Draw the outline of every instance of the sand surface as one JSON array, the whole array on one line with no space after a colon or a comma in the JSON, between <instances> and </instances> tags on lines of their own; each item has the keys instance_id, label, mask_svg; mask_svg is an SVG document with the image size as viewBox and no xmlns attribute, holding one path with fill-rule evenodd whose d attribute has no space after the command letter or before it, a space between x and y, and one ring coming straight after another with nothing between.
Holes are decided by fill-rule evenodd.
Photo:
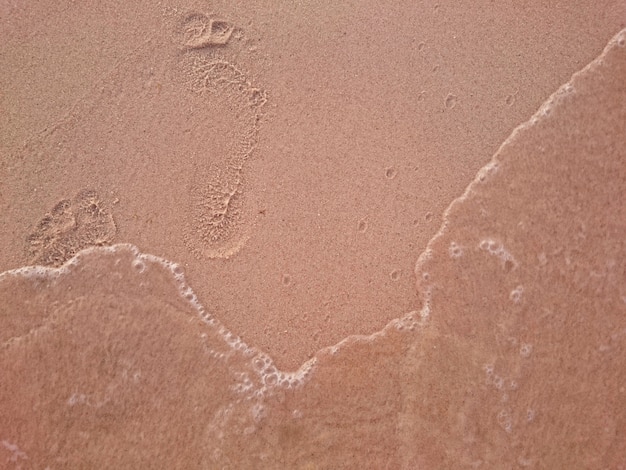
<instances>
[{"instance_id":1,"label":"sand surface","mask_svg":"<svg viewBox=\"0 0 626 470\"><path fill-rule=\"evenodd\" d=\"M626 6L618 2L565 4L551 7L483 4L469 11L451 2L373 5L225 3L179 5L136 3L72 6L43 2L29 6L2 5L0 212L1 221L0 290L0 462L14 468L618 468L625 460L626 229L626 154L626 32Z\"/></svg>"}]
</instances>

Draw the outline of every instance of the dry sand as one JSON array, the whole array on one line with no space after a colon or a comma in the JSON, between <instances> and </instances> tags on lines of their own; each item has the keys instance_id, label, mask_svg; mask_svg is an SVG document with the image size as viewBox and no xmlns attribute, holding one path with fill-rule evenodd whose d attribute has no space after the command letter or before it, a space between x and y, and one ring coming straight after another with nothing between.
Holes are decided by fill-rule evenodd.
<instances>
[{"instance_id":1,"label":"dry sand","mask_svg":"<svg viewBox=\"0 0 626 470\"><path fill-rule=\"evenodd\" d=\"M626 306L624 133L626 125L626 34L607 42L626 22L626 7L619 3L565 5L559 8L480 5L470 12L452 4L336 5L133 5L2 7L2 147L0 199L3 226L0 287L1 308L0 459L10 468L140 468L618 468L626 459L624 335ZM602 53L601 57L570 80L571 74ZM18 268L32 263L49 268Z\"/></svg>"}]
</instances>

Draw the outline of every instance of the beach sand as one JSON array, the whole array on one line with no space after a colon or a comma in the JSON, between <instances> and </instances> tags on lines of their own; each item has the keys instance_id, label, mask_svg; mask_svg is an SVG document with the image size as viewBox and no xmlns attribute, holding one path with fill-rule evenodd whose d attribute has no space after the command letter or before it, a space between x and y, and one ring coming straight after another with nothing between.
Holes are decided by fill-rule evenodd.
<instances>
[{"instance_id":1,"label":"beach sand","mask_svg":"<svg viewBox=\"0 0 626 470\"><path fill-rule=\"evenodd\" d=\"M618 2L564 4L557 7L477 4L471 12L450 2L377 5L225 3L180 5L127 3L72 7L45 2L25 7L3 5L1 176L0 326L0 459L10 468L138 468L620 468L626 459L624 409L626 305L625 207L626 47L626 7Z\"/></svg>"}]
</instances>

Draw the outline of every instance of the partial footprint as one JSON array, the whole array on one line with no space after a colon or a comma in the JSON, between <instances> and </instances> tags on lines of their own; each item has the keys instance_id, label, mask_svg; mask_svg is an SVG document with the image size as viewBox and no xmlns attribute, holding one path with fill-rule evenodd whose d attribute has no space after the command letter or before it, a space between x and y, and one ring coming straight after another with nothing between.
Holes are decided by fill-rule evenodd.
<instances>
[{"instance_id":1,"label":"partial footprint","mask_svg":"<svg viewBox=\"0 0 626 470\"><path fill-rule=\"evenodd\" d=\"M249 238L245 222L244 201L244 187L243 176L239 170L230 167L223 170L216 168L210 168L196 171L194 183L191 190L191 206L189 212L189 219L184 238L185 243L197 258L227 258L238 252Z\"/></svg>"},{"instance_id":2,"label":"partial footprint","mask_svg":"<svg viewBox=\"0 0 626 470\"><path fill-rule=\"evenodd\" d=\"M262 109L267 100L266 92L252 84L248 77L226 54L231 46L228 42L235 28L227 22L212 19L205 15L194 13L185 17L181 24L183 50L180 64L184 79L184 84L192 94L190 98L198 102L208 117L207 126L222 113L232 120L233 141L223 156L208 155L196 162L190 185L189 206L185 212L186 219L184 237L185 244L199 259L229 257L238 252L248 239L251 223L245 210L245 164L252 154L257 144ZM220 45L219 51L209 46Z\"/></svg>"},{"instance_id":3,"label":"partial footprint","mask_svg":"<svg viewBox=\"0 0 626 470\"><path fill-rule=\"evenodd\" d=\"M234 26L226 21L211 18L206 15L199 13L192 13L185 16L180 23L178 28L182 43L186 47L192 49L202 48L210 46L218 46L227 44L234 30Z\"/></svg>"},{"instance_id":4,"label":"partial footprint","mask_svg":"<svg viewBox=\"0 0 626 470\"><path fill-rule=\"evenodd\" d=\"M50 212L44 216L35 229L27 238L28 252L33 263L46 266L59 266L83 249L92 246L98 246L110 244L116 235L116 226L111 214L94 190L82 190L71 200L67 199L59 201Z\"/></svg>"}]
</instances>

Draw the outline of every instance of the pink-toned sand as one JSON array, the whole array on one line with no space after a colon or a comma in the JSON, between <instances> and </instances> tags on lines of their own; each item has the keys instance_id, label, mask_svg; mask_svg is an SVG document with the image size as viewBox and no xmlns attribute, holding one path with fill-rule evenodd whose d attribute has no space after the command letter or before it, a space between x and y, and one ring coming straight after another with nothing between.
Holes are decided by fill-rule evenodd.
<instances>
[{"instance_id":1,"label":"pink-toned sand","mask_svg":"<svg viewBox=\"0 0 626 470\"><path fill-rule=\"evenodd\" d=\"M142 467L185 468L618 468L626 459L624 334L626 307L624 140L626 121L626 35L609 40L626 24L626 6L619 2L565 4L553 7L477 4L470 11L453 3L271 4L154 5L133 3L69 6L43 3L19 7L2 4L0 217L1 271L39 263L52 269L10 271L0 276L0 363L0 461L10 468ZM566 82L570 84L545 104L551 94ZM603 55L570 81L571 74Z\"/></svg>"}]
</instances>

